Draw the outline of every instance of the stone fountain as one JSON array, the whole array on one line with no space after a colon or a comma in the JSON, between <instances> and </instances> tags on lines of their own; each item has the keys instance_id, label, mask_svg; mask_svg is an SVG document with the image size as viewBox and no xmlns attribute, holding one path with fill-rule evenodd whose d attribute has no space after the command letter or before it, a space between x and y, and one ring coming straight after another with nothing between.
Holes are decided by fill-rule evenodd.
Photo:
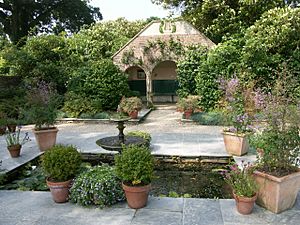
<instances>
[{"instance_id":1,"label":"stone fountain","mask_svg":"<svg viewBox=\"0 0 300 225\"><path fill-rule=\"evenodd\" d=\"M111 136L102 138L96 141L96 144L105 149L111 151L116 151L121 152L122 149L122 145L128 146L133 144L141 146L142 145L146 145L147 141L144 139L140 137L132 136L125 136L124 134L124 130L125 126L124 123L131 119L129 118L131 117L120 117L116 118L111 118L110 120L118 124L117 127L119 131L119 132L118 136Z\"/></svg>"}]
</instances>

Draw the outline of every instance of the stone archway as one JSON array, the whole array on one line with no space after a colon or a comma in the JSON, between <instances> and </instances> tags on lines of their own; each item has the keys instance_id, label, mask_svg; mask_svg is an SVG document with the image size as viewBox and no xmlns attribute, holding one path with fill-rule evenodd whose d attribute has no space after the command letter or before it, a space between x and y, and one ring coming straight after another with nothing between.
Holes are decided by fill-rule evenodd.
<instances>
[{"instance_id":1,"label":"stone archway","mask_svg":"<svg viewBox=\"0 0 300 225\"><path fill-rule=\"evenodd\" d=\"M138 94L143 98L141 99L146 100L147 89L146 84L146 76L145 72L141 67L135 66L130 66L132 67L128 67L125 71L126 74L128 74L128 83L131 91L138 92Z\"/></svg>"},{"instance_id":2,"label":"stone archway","mask_svg":"<svg viewBox=\"0 0 300 225\"><path fill-rule=\"evenodd\" d=\"M178 88L177 76L177 72L176 71L177 67L176 62L175 62L171 60L166 60L157 64L152 71L152 83L153 91L152 89L153 95L153 102L176 102L177 100L177 96L176 92Z\"/></svg>"}]
</instances>

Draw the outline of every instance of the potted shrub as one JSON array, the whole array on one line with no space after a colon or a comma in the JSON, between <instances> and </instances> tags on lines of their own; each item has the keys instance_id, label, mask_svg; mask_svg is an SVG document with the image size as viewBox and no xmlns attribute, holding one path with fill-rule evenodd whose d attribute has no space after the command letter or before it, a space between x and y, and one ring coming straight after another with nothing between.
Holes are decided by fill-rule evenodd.
<instances>
[{"instance_id":1,"label":"potted shrub","mask_svg":"<svg viewBox=\"0 0 300 225\"><path fill-rule=\"evenodd\" d=\"M225 171L224 175L225 179L226 182L232 187L233 191L233 196L236 202L237 211L242 214L246 215L251 213L255 202L257 197L257 192L258 188L256 183L252 175L253 169L252 170L252 165L249 164L251 163L244 163L244 161L242 161L242 165L240 167L236 164L231 165L229 171Z\"/></svg>"},{"instance_id":2,"label":"potted shrub","mask_svg":"<svg viewBox=\"0 0 300 225\"><path fill-rule=\"evenodd\" d=\"M72 180L78 172L82 161L81 155L80 154L75 147L71 146L56 145L49 150L45 152L42 158L42 167L47 177L46 181L48 186L49 187L54 201L58 203L62 203L68 200L69 189L71 185Z\"/></svg>"},{"instance_id":3,"label":"potted shrub","mask_svg":"<svg viewBox=\"0 0 300 225\"><path fill-rule=\"evenodd\" d=\"M20 135L21 128L19 127L16 132L7 132L5 139L6 139L7 147L8 150L11 156L11 157L16 158L14 157L19 157L20 155L21 150L22 146L23 145L27 142L31 140L30 139L27 132L26 132L24 137L21 140Z\"/></svg>"},{"instance_id":4,"label":"potted shrub","mask_svg":"<svg viewBox=\"0 0 300 225\"><path fill-rule=\"evenodd\" d=\"M197 110L200 110L199 103L200 97L198 96L190 95L185 98L182 98L178 100L177 105L177 110L184 113L184 118L186 119L190 119L191 115Z\"/></svg>"},{"instance_id":5,"label":"potted shrub","mask_svg":"<svg viewBox=\"0 0 300 225\"><path fill-rule=\"evenodd\" d=\"M239 156L243 155L247 153L249 148L249 136L252 132L251 125L252 118L252 114L248 108L247 103L252 101L252 95L247 94L250 92L247 87L242 85L238 78L233 78L229 80L221 80L220 88L224 93L225 103L226 105L225 110L225 114L227 117L227 123L232 125L228 128L224 128L222 133L226 150L229 154Z\"/></svg>"},{"instance_id":6,"label":"potted shrub","mask_svg":"<svg viewBox=\"0 0 300 225\"><path fill-rule=\"evenodd\" d=\"M299 127L300 117L299 106L293 105L293 101L289 96L285 88L285 82L279 80L273 93L264 96L265 105L263 113L268 122L264 129L256 133L252 138L251 145L258 149L258 158L256 168L257 170L253 172L255 178L260 187L258 193L257 204L262 206L275 213L279 213L294 206L294 204L300 187L300 173L299 168L300 164L299 160L300 148L300 142Z\"/></svg>"},{"instance_id":7,"label":"potted shrub","mask_svg":"<svg viewBox=\"0 0 300 225\"><path fill-rule=\"evenodd\" d=\"M28 108L26 111L26 115L29 122L35 123L35 127L33 130L36 140L40 150L44 151L54 146L56 142L56 138L58 130L54 125L57 115L57 109L59 104L59 100L60 100L59 96L54 89L50 85L42 81L37 83L36 87L34 87L29 91L27 96L28 104Z\"/></svg>"},{"instance_id":8,"label":"potted shrub","mask_svg":"<svg viewBox=\"0 0 300 225\"><path fill-rule=\"evenodd\" d=\"M121 100L120 104L119 106L121 111L126 113L133 119L137 119L138 115L138 111L142 109L142 100L140 98L136 97L131 97L127 98L123 97Z\"/></svg>"},{"instance_id":9,"label":"potted shrub","mask_svg":"<svg viewBox=\"0 0 300 225\"><path fill-rule=\"evenodd\" d=\"M122 154L115 156L116 172L117 174L123 182L122 184L129 207L136 209L144 207L147 203L149 193L151 186L151 181L153 177L154 161L153 157L150 152L148 148L144 146L131 145L129 146L123 146Z\"/></svg>"}]
</instances>

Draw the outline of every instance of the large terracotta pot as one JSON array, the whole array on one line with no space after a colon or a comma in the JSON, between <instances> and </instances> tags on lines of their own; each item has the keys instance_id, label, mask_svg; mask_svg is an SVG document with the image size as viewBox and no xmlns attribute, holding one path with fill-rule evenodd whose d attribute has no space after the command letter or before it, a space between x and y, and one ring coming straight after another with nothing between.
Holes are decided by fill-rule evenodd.
<instances>
[{"instance_id":1,"label":"large terracotta pot","mask_svg":"<svg viewBox=\"0 0 300 225\"><path fill-rule=\"evenodd\" d=\"M237 211L241 214L246 215L251 214L252 210L253 210L254 204L257 198L257 194L252 197L245 197L236 195L233 193L234 198L236 202Z\"/></svg>"},{"instance_id":2,"label":"large terracotta pot","mask_svg":"<svg viewBox=\"0 0 300 225\"><path fill-rule=\"evenodd\" d=\"M269 210L274 213L279 213L293 207L297 196L297 194L300 188L300 169L299 171L283 177L276 177L262 172L256 171L254 173L254 177L256 181L259 186L258 197L256 203L261 206Z\"/></svg>"},{"instance_id":3,"label":"large terracotta pot","mask_svg":"<svg viewBox=\"0 0 300 225\"><path fill-rule=\"evenodd\" d=\"M243 155L247 153L249 148L249 144L247 135L242 134L238 134L229 132L222 132L226 151L230 154L233 155L239 156Z\"/></svg>"},{"instance_id":4,"label":"large terracotta pot","mask_svg":"<svg viewBox=\"0 0 300 225\"><path fill-rule=\"evenodd\" d=\"M22 145L18 144L16 145L8 146L7 148L12 158L15 158L20 156L20 152L21 152Z\"/></svg>"},{"instance_id":5,"label":"large terracotta pot","mask_svg":"<svg viewBox=\"0 0 300 225\"><path fill-rule=\"evenodd\" d=\"M193 114L193 110L185 110L184 113L184 118L186 119L190 119L192 114Z\"/></svg>"},{"instance_id":6,"label":"large terracotta pot","mask_svg":"<svg viewBox=\"0 0 300 225\"><path fill-rule=\"evenodd\" d=\"M40 150L41 151L45 151L50 148L54 146L56 144L56 140L58 129L55 127L50 129L36 130L34 129L33 131L38 145Z\"/></svg>"},{"instance_id":7,"label":"large terracotta pot","mask_svg":"<svg viewBox=\"0 0 300 225\"><path fill-rule=\"evenodd\" d=\"M132 119L137 119L138 117L138 110L135 110L131 112L130 111L129 115L131 118Z\"/></svg>"},{"instance_id":8,"label":"large terracotta pot","mask_svg":"<svg viewBox=\"0 0 300 225\"><path fill-rule=\"evenodd\" d=\"M70 186L71 188L71 181L73 180L69 180L64 182L55 182L49 181L49 179L46 180L46 181L49 188L51 192L53 200L57 203L63 203L68 201L69 191Z\"/></svg>"},{"instance_id":9,"label":"large terracotta pot","mask_svg":"<svg viewBox=\"0 0 300 225\"><path fill-rule=\"evenodd\" d=\"M123 183L122 185L123 189L125 192L125 194L127 201L129 207L134 209L138 209L143 207L147 204L148 198L149 193L151 188L151 184L144 186L128 186Z\"/></svg>"}]
</instances>

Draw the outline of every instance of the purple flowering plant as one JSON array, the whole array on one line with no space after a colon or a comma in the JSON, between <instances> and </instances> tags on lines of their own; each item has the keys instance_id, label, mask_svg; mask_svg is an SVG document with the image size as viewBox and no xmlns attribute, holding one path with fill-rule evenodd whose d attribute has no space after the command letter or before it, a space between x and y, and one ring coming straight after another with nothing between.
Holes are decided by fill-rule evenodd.
<instances>
[{"instance_id":1,"label":"purple flowering plant","mask_svg":"<svg viewBox=\"0 0 300 225\"><path fill-rule=\"evenodd\" d=\"M57 109L60 103L61 98L51 84L47 83L44 81L38 81L36 84L29 88L27 96L27 119L30 121L35 123L35 129L39 130L45 128L51 127L54 123L57 116Z\"/></svg>"},{"instance_id":2,"label":"purple flowering plant","mask_svg":"<svg viewBox=\"0 0 300 225\"><path fill-rule=\"evenodd\" d=\"M252 175L253 171L253 165L249 162L245 163L242 159L242 162L240 166L236 163L229 166L229 169L221 172L227 184L228 183L232 188L234 193L239 196L248 197L253 197L256 193L258 189L258 186L255 181Z\"/></svg>"},{"instance_id":3,"label":"purple flowering plant","mask_svg":"<svg viewBox=\"0 0 300 225\"><path fill-rule=\"evenodd\" d=\"M247 109L250 107L247 107L248 99L253 96L253 93L243 85L237 77L228 80L220 79L219 82L219 86L220 90L224 93L224 97L226 104L226 111L225 111L228 121L232 126L224 131L236 133L241 134L252 132L251 124L253 117Z\"/></svg>"},{"instance_id":4,"label":"purple flowering plant","mask_svg":"<svg viewBox=\"0 0 300 225\"><path fill-rule=\"evenodd\" d=\"M261 152L258 156L257 165L257 170L279 177L287 175L297 171L300 164L299 155L300 157L300 115L299 100L290 95L287 90L287 85L293 81L286 78L284 75L278 79L272 91L264 95L263 99L260 103L262 106L262 112L267 122L265 126L250 138L250 144Z\"/></svg>"}]
</instances>

